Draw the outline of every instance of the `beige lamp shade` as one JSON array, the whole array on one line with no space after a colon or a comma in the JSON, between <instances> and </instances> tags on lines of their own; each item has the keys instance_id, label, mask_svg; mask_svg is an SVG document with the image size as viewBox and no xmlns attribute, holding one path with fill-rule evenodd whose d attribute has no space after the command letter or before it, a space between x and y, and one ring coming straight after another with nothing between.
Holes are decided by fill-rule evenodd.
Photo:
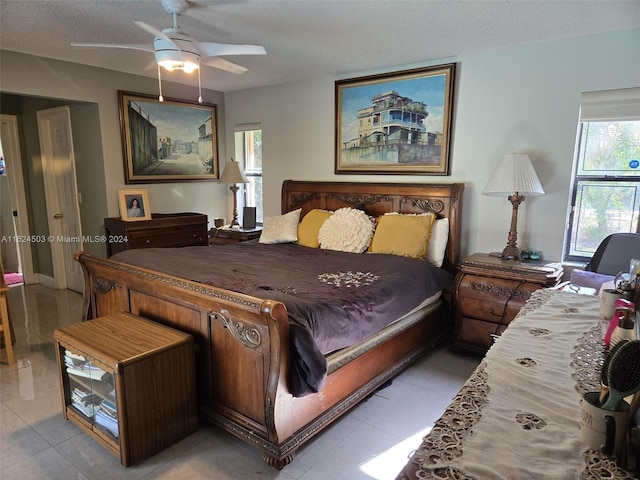
<instances>
[{"instance_id":1,"label":"beige lamp shade","mask_svg":"<svg viewBox=\"0 0 640 480\"><path fill-rule=\"evenodd\" d=\"M504 196L516 193L533 196L542 195L545 193L527 154L510 154L504 156L501 162L493 172L482 193L483 195L496 196Z\"/></svg>"},{"instance_id":2,"label":"beige lamp shade","mask_svg":"<svg viewBox=\"0 0 640 480\"><path fill-rule=\"evenodd\" d=\"M237 193L240 188L236 185L239 183L250 183L244 172L240 168L239 164L232 159L226 162L224 170L219 180L220 183L227 184L231 184L230 189L233 195L233 218L231 224L232 227L239 225L238 220L237 197Z\"/></svg>"},{"instance_id":3,"label":"beige lamp shade","mask_svg":"<svg viewBox=\"0 0 640 480\"><path fill-rule=\"evenodd\" d=\"M512 205L512 216L507 245L501 255L504 260L521 261L520 251L517 245L517 223L518 207L524 200L526 195L536 196L543 195L544 191L537 176L529 158L527 154L510 154L504 156L498 167L494 170L482 193L491 196L507 196Z\"/></svg>"},{"instance_id":4,"label":"beige lamp shade","mask_svg":"<svg viewBox=\"0 0 640 480\"><path fill-rule=\"evenodd\" d=\"M239 163L234 161L235 160L231 159L225 163L225 167L223 172L219 180L220 183L227 184L249 183L248 179L244 173L240 168Z\"/></svg>"}]
</instances>

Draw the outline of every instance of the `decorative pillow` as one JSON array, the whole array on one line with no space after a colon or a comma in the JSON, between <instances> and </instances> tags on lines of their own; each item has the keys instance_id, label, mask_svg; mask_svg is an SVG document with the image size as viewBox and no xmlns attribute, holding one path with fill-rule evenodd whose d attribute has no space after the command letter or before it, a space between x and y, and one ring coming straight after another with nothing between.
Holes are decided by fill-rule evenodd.
<instances>
[{"instance_id":1,"label":"decorative pillow","mask_svg":"<svg viewBox=\"0 0 640 480\"><path fill-rule=\"evenodd\" d=\"M362 253L368 248L375 229L374 223L371 218L362 211L348 207L336 210L323 224L320 228L318 236L319 245L321 249L335 250L356 253Z\"/></svg>"},{"instance_id":2,"label":"decorative pillow","mask_svg":"<svg viewBox=\"0 0 640 480\"><path fill-rule=\"evenodd\" d=\"M263 218L263 227L259 242L264 244L287 243L295 242L297 239L297 233L298 225L301 209L297 209L283 215Z\"/></svg>"},{"instance_id":3,"label":"decorative pillow","mask_svg":"<svg viewBox=\"0 0 640 480\"><path fill-rule=\"evenodd\" d=\"M306 214L298 226L297 234L298 238L297 242L299 245L316 248L320 247L318 238L320 229L326 220L332 216L333 212L320 209L313 209Z\"/></svg>"},{"instance_id":4,"label":"decorative pillow","mask_svg":"<svg viewBox=\"0 0 640 480\"><path fill-rule=\"evenodd\" d=\"M424 259L428 248L431 232L436 215L430 213L417 215L399 214L391 213L379 217L375 233L370 248L370 253L392 254L402 256Z\"/></svg>"},{"instance_id":5,"label":"decorative pillow","mask_svg":"<svg viewBox=\"0 0 640 480\"><path fill-rule=\"evenodd\" d=\"M429 242L429 245L425 256L425 260L437 267L441 267L443 263L444 258L448 241L449 231L449 222L448 218L443 218L441 219L436 219L433 225Z\"/></svg>"}]
</instances>

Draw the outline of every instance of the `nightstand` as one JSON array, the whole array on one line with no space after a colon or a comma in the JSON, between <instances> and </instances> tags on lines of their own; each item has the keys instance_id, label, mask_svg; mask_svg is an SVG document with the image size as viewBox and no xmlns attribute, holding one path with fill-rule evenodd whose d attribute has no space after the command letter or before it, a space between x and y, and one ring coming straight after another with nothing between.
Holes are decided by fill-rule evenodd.
<instances>
[{"instance_id":1,"label":"nightstand","mask_svg":"<svg viewBox=\"0 0 640 480\"><path fill-rule=\"evenodd\" d=\"M251 229L241 229L243 228L236 229L224 228L213 228L209 230L209 245L222 245L241 242L260 238L262 231L262 227L258 227Z\"/></svg>"},{"instance_id":2,"label":"nightstand","mask_svg":"<svg viewBox=\"0 0 640 480\"><path fill-rule=\"evenodd\" d=\"M454 282L454 328L452 336L452 347L457 350L468 350L485 353L495 340L507 327L533 292L541 288L552 287L560 283L563 273L561 265L538 261L522 262L506 261L488 254L476 253L464 259L459 266L459 271Z\"/></svg>"}]
</instances>

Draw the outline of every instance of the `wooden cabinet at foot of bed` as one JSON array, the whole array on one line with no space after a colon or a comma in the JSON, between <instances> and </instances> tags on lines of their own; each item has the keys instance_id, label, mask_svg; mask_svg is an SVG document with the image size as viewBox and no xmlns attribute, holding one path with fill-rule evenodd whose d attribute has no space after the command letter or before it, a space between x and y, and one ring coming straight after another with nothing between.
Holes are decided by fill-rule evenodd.
<instances>
[{"instance_id":1,"label":"wooden cabinet at foot of bed","mask_svg":"<svg viewBox=\"0 0 640 480\"><path fill-rule=\"evenodd\" d=\"M484 353L507 327L533 292L541 288L554 286L559 283L563 274L563 269L559 264L533 263L507 261L485 254L478 253L465 258L461 263L454 284L454 318L455 324L452 337L452 345L457 350L467 350Z\"/></svg>"},{"instance_id":2,"label":"wooden cabinet at foot of bed","mask_svg":"<svg viewBox=\"0 0 640 480\"><path fill-rule=\"evenodd\" d=\"M193 336L124 312L111 315L57 329L54 334L64 416L104 447L126 466L138 463L194 432L198 426Z\"/></svg>"}]
</instances>

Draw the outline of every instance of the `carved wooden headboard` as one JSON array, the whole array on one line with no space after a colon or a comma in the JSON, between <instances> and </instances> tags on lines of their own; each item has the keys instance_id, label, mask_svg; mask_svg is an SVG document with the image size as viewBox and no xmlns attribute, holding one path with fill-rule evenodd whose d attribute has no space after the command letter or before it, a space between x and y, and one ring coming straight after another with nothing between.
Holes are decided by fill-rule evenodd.
<instances>
[{"instance_id":1,"label":"carved wooden headboard","mask_svg":"<svg viewBox=\"0 0 640 480\"><path fill-rule=\"evenodd\" d=\"M302 207L301 218L312 209L336 210L345 207L357 208L374 217L390 212L405 213L416 213L433 212L440 218L448 218L450 222L450 233L443 267L454 273L459 260L460 244L461 196L465 185L461 183L425 184L409 183L370 183L348 182L324 182L284 180L282 188L282 201L281 206L282 214Z\"/></svg>"}]
</instances>

